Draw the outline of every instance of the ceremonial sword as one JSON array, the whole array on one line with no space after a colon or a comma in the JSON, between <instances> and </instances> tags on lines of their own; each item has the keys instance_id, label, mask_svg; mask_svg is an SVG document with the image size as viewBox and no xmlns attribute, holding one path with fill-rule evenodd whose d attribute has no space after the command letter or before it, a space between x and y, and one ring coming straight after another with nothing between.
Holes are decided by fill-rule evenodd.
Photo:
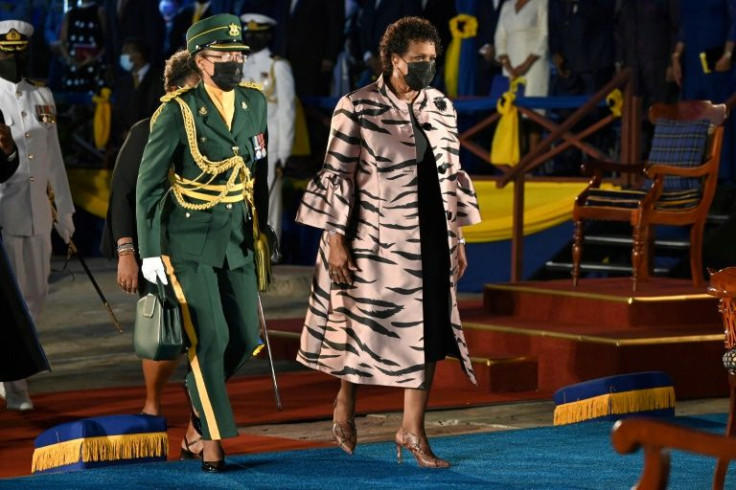
<instances>
[{"instance_id":1,"label":"ceremonial sword","mask_svg":"<svg viewBox=\"0 0 736 490\"><path fill-rule=\"evenodd\" d=\"M258 303L258 313L262 330L269 363L277 409L282 411L282 406L280 396L275 370L273 358L270 344L269 335L261 299L260 293L257 293Z\"/></svg>"},{"instance_id":2,"label":"ceremonial sword","mask_svg":"<svg viewBox=\"0 0 736 490\"><path fill-rule=\"evenodd\" d=\"M67 257L67 262L73 253L76 256L86 273L102 302L119 334L124 332L108 302L92 273L70 236L69 239ZM55 203L55 195L51 184L48 184L47 193L51 208L53 222L58 224L58 212Z\"/></svg>"}]
</instances>

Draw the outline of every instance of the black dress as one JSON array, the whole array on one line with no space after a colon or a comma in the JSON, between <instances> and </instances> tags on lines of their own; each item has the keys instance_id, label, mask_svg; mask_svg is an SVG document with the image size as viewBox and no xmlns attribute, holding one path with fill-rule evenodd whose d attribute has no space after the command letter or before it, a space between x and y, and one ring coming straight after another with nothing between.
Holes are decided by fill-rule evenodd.
<instances>
[{"instance_id":1,"label":"black dress","mask_svg":"<svg viewBox=\"0 0 736 490\"><path fill-rule=\"evenodd\" d=\"M433 362L444 359L447 355L460 356L453 336L450 321L450 261L447 222L439 182L439 176L435 157L426 135L419 126L410 105L411 119L417 154L418 198L418 209L420 233L423 280L424 350L426 362Z\"/></svg>"}]
</instances>

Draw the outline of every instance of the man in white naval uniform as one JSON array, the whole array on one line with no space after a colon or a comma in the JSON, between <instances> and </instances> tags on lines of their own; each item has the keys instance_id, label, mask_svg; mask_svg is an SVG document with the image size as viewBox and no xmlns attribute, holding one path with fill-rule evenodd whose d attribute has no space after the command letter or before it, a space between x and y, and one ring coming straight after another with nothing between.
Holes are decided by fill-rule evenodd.
<instances>
[{"instance_id":1,"label":"man in white naval uniform","mask_svg":"<svg viewBox=\"0 0 736 490\"><path fill-rule=\"evenodd\" d=\"M28 40L33 33L33 26L23 21L0 21L0 107L3 117L2 126L10 129L12 141L2 147L3 157L10 160L17 159L18 168L12 177L0 186L0 227L2 227L4 243L21 292L34 320L38 319L47 293L50 270L52 214L47 192L49 185L54 191L58 215L57 232L68 244L74 231L72 216L74 208L60 149L56 125L56 110L53 96L48 88L37 86L23 78ZM13 410L32 410L33 405L28 395L25 379L4 383L6 408Z\"/></svg>"},{"instance_id":2,"label":"man in white naval uniform","mask_svg":"<svg viewBox=\"0 0 736 490\"><path fill-rule=\"evenodd\" d=\"M274 19L261 14L249 13L241 16L245 43L251 50L243 65L243 80L260 84L267 99L268 159L269 211L268 222L280 239L281 233L282 199L282 182L281 173L287 159L291 154L294 136L295 112L295 92L293 75L288 61L274 56L268 46L273 30L277 23Z\"/></svg>"}]
</instances>

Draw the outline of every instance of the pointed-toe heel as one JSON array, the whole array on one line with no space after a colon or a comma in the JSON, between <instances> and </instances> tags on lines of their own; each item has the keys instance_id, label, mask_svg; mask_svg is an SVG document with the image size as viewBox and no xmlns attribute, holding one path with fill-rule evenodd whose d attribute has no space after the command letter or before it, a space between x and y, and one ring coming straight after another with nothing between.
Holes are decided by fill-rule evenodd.
<instances>
[{"instance_id":1,"label":"pointed-toe heel","mask_svg":"<svg viewBox=\"0 0 736 490\"><path fill-rule=\"evenodd\" d=\"M402 463L402 448L407 449L415 458L420 467L431 468L448 468L451 466L449 462L439 458L433 454L426 437L421 437L406 431L401 428L396 434L395 439L398 463Z\"/></svg>"},{"instance_id":2,"label":"pointed-toe heel","mask_svg":"<svg viewBox=\"0 0 736 490\"><path fill-rule=\"evenodd\" d=\"M332 429L333 436L338 446L345 452L350 455L353 455L357 442L357 431L354 419L352 417L346 421L340 422L334 422Z\"/></svg>"},{"instance_id":3,"label":"pointed-toe heel","mask_svg":"<svg viewBox=\"0 0 736 490\"><path fill-rule=\"evenodd\" d=\"M202 471L209 473L217 473L225 471L225 462L223 458L222 460L212 461L202 461L202 468L201 466Z\"/></svg>"},{"instance_id":4,"label":"pointed-toe heel","mask_svg":"<svg viewBox=\"0 0 736 490\"><path fill-rule=\"evenodd\" d=\"M344 421L335 421L333 413L333 422L332 431L333 437L339 448L349 455L353 455L357 442L357 429L354 416ZM333 407L337 406L337 400L335 400Z\"/></svg>"}]
</instances>

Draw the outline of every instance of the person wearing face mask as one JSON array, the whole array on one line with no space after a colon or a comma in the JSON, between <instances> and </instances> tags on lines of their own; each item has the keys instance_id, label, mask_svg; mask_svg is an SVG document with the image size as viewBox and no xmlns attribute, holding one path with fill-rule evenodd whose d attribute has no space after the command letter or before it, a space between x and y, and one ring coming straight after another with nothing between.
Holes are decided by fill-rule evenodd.
<instances>
[{"instance_id":1,"label":"person wearing face mask","mask_svg":"<svg viewBox=\"0 0 736 490\"><path fill-rule=\"evenodd\" d=\"M192 404L192 424L202 434L202 470L217 473L225 468L221 440L238 434L224 382L255 352L259 339L258 288L265 280L255 262L256 245L266 231L268 211L267 102L262 92L250 84L241 83L244 52L248 49L242 40L240 18L229 14L219 14L197 22L187 32L187 47L202 81L193 88L182 88L163 97L163 103L152 118L150 135L143 154L136 189L136 214L142 275L148 282L169 284L180 303L184 330L190 346L187 353L190 369L185 382Z\"/></svg>"},{"instance_id":2,"label":"person wearing face mask","mask_svg":"<svg viewBox=\"0 0 736 490\"><path fill-rule=\"evenodd\" d=\"M125 138L128 131L133 124L140 120L151 116L158 106L160 97L165 93L161 83L163 73L159 68L152 66L150 59L150 51L147 41L142 38L129 38L123 43L119 63L125 74L118 79L115 88L116 99L113 122L115 130L114 132L121 143Z\"/></svg>"},{"instance_id":3,"label":"person wearing face mask","mask_svg":"<svg viewBox=\"0 0 736 490\"><path fill-rule=\"evenodd\" d=\"M308 185L295 220L323 230L314 277L297 360L310 368L325 372L342 379L333 410L333 436L340 448L351 455L356 447L355 403L358 385L367 384L392 386L404 389L404 408L401 426L395 436L399 461L402 448L409 449L421 467L446 468L451 464L434 455L427 440L424 418L436 362L453 355L473 383L475 379L457 308L456 284L468 266L461 227L480 222L477 199L471 181L460 165L456 113L448 97L429 86L436 72L436 59L441 47L437 29L425 19L406 16L389 25L380 42L381 76L373 83L341 98L333 114L324 167Z\"/></svg>"},{"instance_id":4,"label":"person wearing face mask","mask_svg":"<svg viewBox=\"0 0 736 490\"><path fill-rule=\"evenodd\" d=\"M273 31L277 24L275 20L262 14L251 13L240 16L244 26L245 41L251 50L243 66L243 80L260 84L268 102L268 125L269 131L268 152L271 156L269 160L268 182L269 190L269 210L268 223L275 231L278 237L281 233L282 209L282 170L291 154L294 136L295 114L295 93L294 80L289 62L277 56L273 55L269 47Z\"/></svg>"},{"instance_id":5,"label":"person wearing face mask","mask_svg":"<svg viewBox=\"0 0 736 490\"><path fill-rule=\"evenodd\" d=\"M0 185L0 226L6 251L20 290L25 300L31 317L37 322L47 294L51 255L51 230L53 225L62 239L68 244L74 231L73 215L74 208L57 135L55 102L50 89L25 80L26 53L33 28L30 24L20 21L1 21L0 27L0 166L5 161L17 163L17 170L8 180ZM34 406L28 395L26 379L3 383L7 410L32 410ZM58 220L53 222L47 191L50 186L54 191Z\"/></svg>"}]
</instances>

